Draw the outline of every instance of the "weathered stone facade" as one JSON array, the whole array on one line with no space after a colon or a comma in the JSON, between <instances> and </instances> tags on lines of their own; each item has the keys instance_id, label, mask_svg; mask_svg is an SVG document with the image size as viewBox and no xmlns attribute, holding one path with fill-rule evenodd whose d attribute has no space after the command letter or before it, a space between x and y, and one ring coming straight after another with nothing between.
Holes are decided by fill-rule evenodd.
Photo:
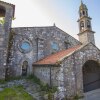
<instances>
[{"instance_id":1,"label":"weathered stone facade","mask_svg":"<svg viewBox=\"0 0 100 100\"><path fill-rule=\"evenodd\" d=\"M82 96L84 92L83 89L83 68L84 64L88 61L96 61L99 65L100 63L100 50L93 45L94 44L89 43L89 44L81 46L80 48L70 54L66 56L62 59L57 62L61 62L60 63L53 65L33 65L33 70L34 74L42 80L42 81L48 83L49 85L51 80L51 85L58 86L59 90L59 93L58 93L60 97L62 96L67 97L71 97L76 95L77 94L81 96ZM51 73L50 75L50 71L51 69ZM96 67L95 65L94 67ZM51 79L50 78L51 76Z\"/></svg>"},{"instance_id":2,"label":"weathered stone facade","mask_svg":"<svg viewBox=\"0 0 100 100\"><path fill-rule=\"evenodd\" d=\"M90 63L87 64L88 61L94 61L98 64L95 66L91 66L95 68L100 67L100 51L95 45L94 37L94 33L92 30L90 20L92 19L88 17L87 10L87 6L82 3L80 7L80 19L78 20L80 33L78 34L80 39L80 41L77 40L71 36L54 25L55 26L41 27L23 27L11 28L11 23L14 16L14 5L0 1L0 17L4 17L5 19L4 24L0 24L0 79L4 79L8 76L14 77L23 75L26 76L30 74L34 74L39 78L45 83L47 83L51 86L53 85L58 87L58 91L56 94L59 100L63 99L62 98L75 96L76 94L81 95L83 95L84 90L85 86L84 85L86 81L86 79L84 82L84 78L83 67L87 67L91 65ZM94 73L96 77L96 79L100 79L100 76L94 72L88 72L91 74L89 74L87 79L93 77ZM100 88L99 84L98 87L93 86L96 90L96 88ZM88 89L92 90L89 86Z\"/></svg>"},{"instance_id":3,"label":"weathered stone facade","mask_svg":"<svg viewBox=\"0 0 100 100\"><path fill-rule=\"evenodd\" d=\"M12 20L14 13L14 5L10 4L0 1L0 17L4 17L4 24L0 24L0 79L4 79L5 77L5 70L6 72L5 68L7 64L7 53L8 51L7 50L9 42L9 37L11 25Z\"/></svg>"},{"instance_id":4,"label":"weathered stone facade","mask_svg":"<svg viewBox=\"0 0 100 100\"><path fill-rule=\"evenodd\" d=\"M28 74L31 74L33 71L32 66L33 62L35 62L41 59L46 56L56 52L60 51L64 49L66 49L65 44L67 47L67 49L71 47L76 45L81 44L80 42L75 39L71 36L61 30L55 26L50 26L52 27L36 27L32 28L34 27L20 28L12 28L12 30L14 33L13 40L13 44L11 50L12 56L11 54L11 59L10 66L14 67L13 68L14 75L19 76L17 75L21 75L22 71L22 65L24 61L28 61ZM24 42L28 42L29 43L31 47L30 46L30 50L29 52L25 52L21 49L20 44ZM53 42L56 43L57 47L54 49L53 50L52 44ZM12 53L13 52L15 53Z\"/></svg>"},{"instance_id":5,"label":"weathered stone facade","mask_svg":"<svg viewBox=\"0 0 100 100\"><path fill-rule=\"evenodd\" d=\"M64 84L65 84L64 88L66 88L66 91L64 92L66 92L68 97L71 96L72 96L76 94L82 95L83 91L83 72L82 74L84 64L89 60L92 60L98 62L100 65L100 50L98 50L93 44L89 44L85 46L84 46L78 50L74 52L74 53L69 56L65 58L64 58L61 65L63 69L64 79Z\"/></svg>"}]
</instances>

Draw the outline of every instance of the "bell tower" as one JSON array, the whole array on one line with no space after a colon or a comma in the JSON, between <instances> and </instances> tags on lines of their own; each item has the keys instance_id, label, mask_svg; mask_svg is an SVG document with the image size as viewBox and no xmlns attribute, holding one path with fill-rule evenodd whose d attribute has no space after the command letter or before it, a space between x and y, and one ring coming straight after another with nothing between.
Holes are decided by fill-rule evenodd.
<instances>
[{"instance_id":1,"label":"bell tower","mask_svg":"<svg viewBox=\"0 0 100 100\"><path fill-rule=\"evenodd\" d=\"M79 8L79 18L77 22L79 23L79 34L78 34L80 42L84 44L88 43L92 42L91 43L95 44L94 33L96 32L92 31L91 19L93 19L89 17L88 14L88 10L86 5L84 4L83 4L82 0L81 0L81 4Z\"/></svg>"},{"instance_id":2,"label":"bell tower","mask_svg":"<svg viewBox=\"0 0 100 100\"><path fill-rule=\"evenodd\" d=\"M7 65L7 61L8 51L9 43L9 39L11 34L10 29L11 29L12 19L14 16L14 10L15 6L12 4L4 2L0 0L0 79L5 79L5 75L8 63Z\"/></svg>"}]
</instances>

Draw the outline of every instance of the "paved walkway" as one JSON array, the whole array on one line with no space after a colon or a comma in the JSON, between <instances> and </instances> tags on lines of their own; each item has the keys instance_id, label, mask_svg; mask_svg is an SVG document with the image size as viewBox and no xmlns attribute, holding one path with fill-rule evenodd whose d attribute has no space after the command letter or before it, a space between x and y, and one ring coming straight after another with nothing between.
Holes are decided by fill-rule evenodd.
<instances>
[{"instance_id":1,"label":"paved walkway","mask_svg":"<svg viewBox=\"0 0 100 100\"><path fill-rule=\"evenodd\" d=\"M84 94L85 96L86 97L82 100L100 100L100 89L96 89L96 90L91 91Z\"/></svg>"}]
</instances>

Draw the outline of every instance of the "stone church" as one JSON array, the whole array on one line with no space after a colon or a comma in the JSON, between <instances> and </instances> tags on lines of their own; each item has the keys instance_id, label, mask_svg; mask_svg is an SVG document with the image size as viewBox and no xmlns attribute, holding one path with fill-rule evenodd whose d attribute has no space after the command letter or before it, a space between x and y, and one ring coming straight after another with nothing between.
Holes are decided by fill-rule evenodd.
<instances>
[{"instance_id":1,"label":"stone church","mask_svg":"<svg viewBox=\"0 0 100 100\"><path fill-rule=\"evenodd\" d=\"M91 20L92 18L89 17L88 12L87 6L81 2L81 4L79 8L79 18L77 22L78 22L79 26L79 31L78 35L79 37L79 41L54 25L53 26L41 27L20 27L12 28L11 26L12 22L12 18L14 18L15 6L12 4L1 1L0 2L0 21L2 18L3 22L4 23L0 23L0 79L4 79L9 76L13 77L20 76L26 76L30 74L34 74L44 82L49 84L51 86L57 86L58 88L58 92L57 94L59 98L75 96L77 94L81 96L85 92L92 91L92 90L100 88L100 50L96 47L95 43L94 34L95 33L92 29Z\"/></svg>"}]
</instances>

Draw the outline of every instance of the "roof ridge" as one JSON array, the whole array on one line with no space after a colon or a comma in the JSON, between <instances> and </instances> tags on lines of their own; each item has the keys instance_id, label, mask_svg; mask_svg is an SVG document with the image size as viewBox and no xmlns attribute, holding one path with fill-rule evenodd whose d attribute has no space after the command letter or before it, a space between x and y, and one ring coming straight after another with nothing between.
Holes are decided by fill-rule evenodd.
<instances>
[{"instance_id":1,"label":"roof ridge","mask_svg":"<svg viewBox=\"0 0 100 100\"><path fill-rule=\"evenodd\" d=\"M25 27L21 26L23 27L19 26L21 27L13 27L10 29L22 28L49 28L50 27L50 28L55 26L34 26Z\"/></svg>"}]
</instances>

